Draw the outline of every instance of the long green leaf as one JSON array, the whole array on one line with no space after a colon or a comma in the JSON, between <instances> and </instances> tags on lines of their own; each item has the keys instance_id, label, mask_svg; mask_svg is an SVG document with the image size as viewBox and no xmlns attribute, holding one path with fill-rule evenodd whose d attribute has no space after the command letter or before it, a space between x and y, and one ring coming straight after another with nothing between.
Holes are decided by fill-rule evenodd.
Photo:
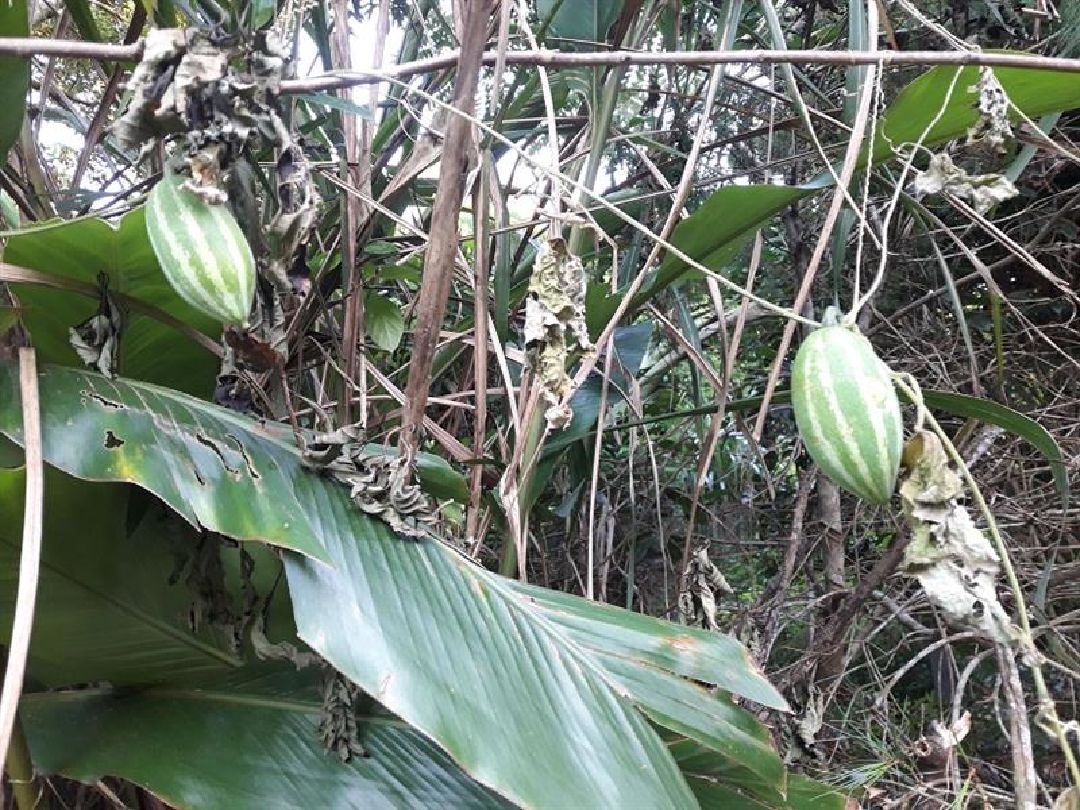
<instances>
[{"instance_id":1,"label":"long green leaf","mask_svg":"<svg viewBox=\"0 0 1080 810\"><path fill-rule=\"evenodd\" d=\"M1054 484L1066 508L1070 498L1068 472L1061 449L1052 435L1036 421L1015 410L991 400L962 394L932 390L922 391L925 404L929 407L967 418L971 418L1000 427L1026 440L1038 450L1049 463Z\"/></svg>"},{"instance_id":2,"label":"long green leaf","mask_svg":"<svg viewBox=\"0 0 1080 810\"><path fill-rule=\"evenodd\" d=\"M356 116L365 120L374 121L375 117L370 108L366 106L322 92L315 92L299 95L298 98L311 104L315 104L334 109Z\"/></svg>"},{"instance_id":3,"label":"long green leaf","mask_svg":"<svg viewBox=\"0 0 1080 810\"><path fill-rule=\"evenodd\" d=\"M165 389L64 368L47 368L41 375L45 460L79 478L132 481L156 494L187 519L215 532L305 551L309 556L287 552L285 562L298 630L309 645L402 718L436 740L475 778L521 804L692 806L692 797L663 744L592 650L510 582L474 565L441 543L401 539L354 508L346 489L304 468L296 449L275 429ZM771 699L762 678L746 668L745 652L731 639L720 642L733 652L708 674L726 685L744 680L748 692ZM19 396L12 366L0 364L0 432L21 439ZM656 640L657 654L684 661L675 648L680 629L668 624L668 638ZM593 616L589 633L597 635L604 616ZM612 632L621 639L629 634L620 627Z\"/></svg>"},{"instance_id":4,"label":"long green leaf","mask_svg":"<svg viewBox=\"0 0 1080 810\"><path fill-rule=\"evenodd\" d=\"M903 144L917 142L930 126L923 145L932 146L957 138L964 137L979 118L977 87L979 68L975 66L958 67L940 66L928 71L905 87L882 116L872 150L872 160L878 162L893 156L896 148ZM1080 74L1025 68L997 67L992 71L1016 109L1009 109L1013 121L1020 120L1020 113L1029 118L1037 118L1048 113L1080 107Z\"/></svg>"},{"instance_id":5,"label":"long green leaf","mask_svg":"<svg viewBox=\"0 0 1080 810\"><path fill-rule=\"evenodd\" d=\"M725 780L733 786L756 792L763 791L770 794L783 791L786 781L785 768L771 742L766 728L751 715L722 696L710 696L700 687L690 682L636 662L614 656L600 656L605 668L628 692L631 698L648 717L658 724L690 738L715 751L729 761L730 767Z\"/></svg>"},{"instance_id":6,"label":"long green leaf","mask_svg":"<svg viewBox=\"0 0 1080 810\"><path fill-rule=\"evenodd\" d=\"M688 777L688 782L703 810L844 810L849 805L845 796L824 783L798 776L792 776L789 786L789 794L786 798L767 800L738 791L721 782L717 782L699 777Z\"/></svg>"},{"instance_id":7,"label":"long green leaf","mask_svg":"<svg viewBox=\"0 0 1080 810\"><path fill-rule=\"evenodd\" d=\"M81 38L90 42L101 42L102 38L96 19L93 14L89 0L64 0L64 4Z\"/></svg>"},{"instance_id":8,"label":"long green leaf","mask_svg":"<svg viewBox=\"0 0 1080 810\"><path fill-rule=\"evenodd\" d=\"M360 740L367 756L353 756L347 764L324 749L318 735L319 700L310 690L298 694L268 695L259 690L205 687L197 690L155 689L126 695L94 691L26 695L19 706L36 770L94 784L106 775L118 776L146 787L169 805L196 810L289 810L307 807L366 810L398 808L500 808L508 804L467 777L438 747L402 723L386 717L358 717Z\"/></svg>"},{"instance_id":9,"label":"long green leaf","mask_svg":"<svg viewBox=\"0 0 1080 810\"><path fill-rule=\"evenodd\" d=\"M745 648L732 637L665 621L571 595L514 581L512 586L540 608L549 620L557 624L583 645L610 655L640 660L643 664L709 683L772 708L787 710L788 706L783 698L756 669Z\"/></svg>"},{"instance_id":10,"label":"long green leaf","mask_svg":"<svg viewBox=\"0 0 1080 810\"><path fill-rule=\"evenodd\" d=\"M614 689L597 662L515 593L508 581L475 566L437 543L404 541L352 511L346 499L330 491L319 506L332 565L322 565L292 554L285 561L300 636L336 667L409 722L437 739L470 774L520 805L541 807L692 806L692 798L663 745L630 703ZM355 536L361 523L368 523L360 543Z\"/></svg>"},{"instance_id":11,"label":"long green leaf","mask_svg":"<svg viewBox=\"0 0 1080 810\"><path fill-rule=\"evenodd\" d=\"M790 774L784 791L769 790L766 785L755 785L753 790L736 788L731 781L730 763L726 758L691 739L671 742L670 748L703 810L843 810L847 805L847 798L833 787L798 774Z\"/></svg>"},{"instance_id":12,"label":"long green leaf","mask_svg":"<svg viewBox=\"0 0 1080 810\"><path fill-rule=\"evenodd\" d=\"M28 59L16 57L0 57L0 109L4 110L0 118L0 162L6 162L7 151L19 139L27 103L26 98L30 80L30 63ZM29 35L29 26L26 0L9 0L0 4L0 37L25 37Z\"/></svg>"},{"instance_id":13,"label":"long green leaf","mask_svg":"<svg viewBox=\"0 0 1080 810\"><path fill-rule=\"evenodd\" d=\"M1013 409L990 400L957 393L928 389L922 391L923 400L928 407L966 418L973 418L1002 428L1026 440L1040 452L1049 464L1054 483L1063 504L1067 505L1070 499L1070 488L1067 469L1062 451L1052 434L1033 419ZM632 423L615 426L607 429L624 429L628 427L716 412L717 406L711 405L700 408L690 409L645 418ZM763 400L762 396L730 401L725 408L729 412L743 412L759 408ZM790 405L790 391L776 391L770 400L773 406Z\"/></svg>"},{"instance_id":14,"label":"long green leaf","mask_svg":"<svg viewBox=\"0 0 1080 810\"><path fill-rule=\"evenodd\" d=\"M675 228L670 241L683 252L708 268L720 272L734 259L765 221L795 202L816 192L816 188L797 186L771 185L735 185L725 187L714 193L690 216L685 219ZM665 260L656 274L633 299L632 308L636 308L651 300L660 291L678 279L688 271L689 265L673 253Z\"/></svg>"}]
</instances>

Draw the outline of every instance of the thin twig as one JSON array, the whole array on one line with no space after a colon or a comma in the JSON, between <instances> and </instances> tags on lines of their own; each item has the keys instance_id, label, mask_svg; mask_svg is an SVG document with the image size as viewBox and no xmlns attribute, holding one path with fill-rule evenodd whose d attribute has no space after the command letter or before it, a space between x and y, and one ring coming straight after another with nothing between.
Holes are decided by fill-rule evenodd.
<instances>
[{"instance_id":1,"label":"thin twig","mask_svg":"<svg viewBox=\"0 0 1080 810\"><path fill-rule=\"evenodd\" d=\"M143 41L127 45L89 42L55 38L5 37L0 39L0 54L7 56L22 57L26 58L35 56L81 58L103 61L138 61L141 57L143 49Z\"/></svg>"},{"instance_id":2,"label":"thin twig","mask_svg":"<svg viewBox=\"0 0 1080 810\"><path fill-rule=\"evenodd\" d=\"M832 233L847 196L847 190L855 171L870 117L876 84L880 79L880 70L876 59L867 70L863 89L860 97L840 174L816 244L802 278L792 306L793 310L801 313L810 296L814 279L831 240ZM771 400L777 385L782 367L794 335L797 324L790 319L786 324L766 385L763 399L755 423L752 435L757 442L761 439ZM880 55L876 48L878 29L876 7L872 4L867 6L869 48L865 53L872 55Z\"/></svg>"}]
</instances>

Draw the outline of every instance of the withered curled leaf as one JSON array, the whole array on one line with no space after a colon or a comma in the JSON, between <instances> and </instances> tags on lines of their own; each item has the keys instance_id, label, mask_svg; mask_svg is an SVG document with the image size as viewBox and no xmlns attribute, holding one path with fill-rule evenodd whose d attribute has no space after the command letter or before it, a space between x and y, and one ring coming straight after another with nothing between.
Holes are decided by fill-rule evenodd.
<instances>
[{"instance_id":1,"label":"withered curled leaf","mask_svg":"<svg viewBox=\"0 0 1080 810\"><path fill-rule=\"evenodd\" d=\"M108 290L108 277L102 273L99 277L99 303L97 311L85 321L69 329L69 342L78 356L87 366L95 369L106 377L111 378L115 375L119 354L119 344L126 322L124 313Z\"/></svg>"},{"instance_id":2,"label":"withered curled leaf","mask_svg":"<svg viewBox=\"0 0 1080 810\"><path fill-rule=\"evenodd\" d=\"M996 552L981 530L974 525L966 507L957 502L963 496L963 486L960 476L950 468L948 457L938 437L926 431L919 431L909 442L904 454L904 459L909 471L900 488L903 510L914 537L905 550L902 566L905 572L917 578L933 604L939 608L950 623L964 628L978 630L1000 643L1009 643L1012 637L1010 621L996 594L996 580L1000 570L1000 561Z\"/></svg>"},{"instance_id":3,"label":"withered curled leaf","mask_svg":"<svg viewBox=\"0 0 1080 810\"><path fill-rule=\"evenodd\" d=\"M365 450L363 432L355 426L348 426L327 434L318 434L305 445L304 460L307 465L323 472L348 487L354 504L365 513L380 518L399 534L414 537L428 536L436 520L435 506L432 501L412 479L412 471L404 457L372 454Z\"/></svg>"},{"instance_id":4,"label":"withered curled leaf","mask_svg":"<svg viewBox=\"0 0 1080 810\"><path fill-rule=\"evenodd\" d=\"M932 155L927 170L918 172L909 189L916 198L946 192L956 197L969 201L974 209L980 213L986 213L995 205L1019 195L1019 191L1007 177L996 173L972 175L956 165L947 153Z\"/></svg>"},{"instance_id":5,"label":"withered curled leaf","mask_svg":"<svg viewBox=\"0 0 1080 810\"><path fill-rule=\"evenodd\" d=\"M683 576L684 587L679 596L679 609L682 620L688 625L701 626L710 630L719 630L716 615L716 594L734 594L733 590L716 564L710 559L707 545L697 549L691 557Z\"/></svg>"},{"instance_id":6,"label":"withered curled leaf","mask_svg":"<svg viewBox=\"0 0 1080 810\"><path fill-rule=\"evenodd\" d=\"M592 348L585 322L585 304L586 280L584 268L579 258L569 253L563 239L550 239L539 248L533 267L525 309L524 338L531 366L541 383L545 400L549 406L545 416L550 427L561 430L569 423L573 414L569 407L561 403L571 390L571 380L566 369L572 352Z\"/></svg>"},{"instance_id":7,"label":"withered curled leaf","mask_svg":"<svg viewBox=\"0 0 1080 810\"><path fill-rule=\"evenodd\" d=\"M980 68L978 83L968 88L968 92L978 94L977 106L980 116L976 123L968 132L967 143L981 145L996 153L1004 153L1006 142L1014 136L1009 119L1009 100L1004 88L996 76L992 68L984 66Z\"/></svg>"}]
</instances>

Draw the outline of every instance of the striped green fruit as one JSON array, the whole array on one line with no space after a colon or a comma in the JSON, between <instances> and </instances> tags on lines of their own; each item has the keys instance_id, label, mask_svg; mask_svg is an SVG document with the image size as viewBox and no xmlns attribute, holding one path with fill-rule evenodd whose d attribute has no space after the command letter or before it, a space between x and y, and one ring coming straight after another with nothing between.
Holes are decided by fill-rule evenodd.
<instances>
[{"instance_id":1,"label":"striped green fruit","mask_svg":"<svg viewBox=\"0 0 1080 810\"><path fill-rule=\"evenodd\" d=\"M806 338L796 355L792 376L792 401L799 433L812 459L836 484L871 503L886 503L894 491L902 453L903 429L900 405L887 368L864 336L844 326L819 327Z\"/></svg>"},{"instance_id":2,"label":"striped green fruit","mask_svg":"<svg viewBox=\"0 0 1080 810\"><path fill-rule=\"evenodd\" d=\"M227 205L212 205L182 187L185 177L167 172L150 193L146 209L146 219L148 234L159 263L170 284L187 303L224 324L245 324L251 311L256 279L254 258L249 244Z\"/></svg>"}]
</instances>

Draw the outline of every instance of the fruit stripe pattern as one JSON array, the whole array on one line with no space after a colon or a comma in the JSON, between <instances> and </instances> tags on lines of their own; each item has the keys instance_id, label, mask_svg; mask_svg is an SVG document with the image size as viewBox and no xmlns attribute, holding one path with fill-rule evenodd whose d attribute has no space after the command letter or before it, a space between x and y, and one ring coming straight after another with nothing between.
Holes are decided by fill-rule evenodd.
<instances>
[{"instance_id":1,"label":"fruit stripe pattern","mask_svg":"<svg viewBox=\"0 0 1080 810\"><path fill-rule=\"evenodd\" d=\"M182 186L184 177L169 172L153 189L148 200L146 216L148 235L163 272L177 293L190 305L225 324L240 325L247 321L252 306L255 284L255 264L251 248L226 204L210 204Z\"/></svg>"},{"instance_id":2,"label":"fruit stripe pattern","mask_svg":"<svg viewBox=\"0 0 1080 810\"><path fill-rule=\"evenodd\" d=\"M792 378L792 398L798 430L812 459L836 484L871 503L886 503L894 491L902 451L903 429L900 405L886 366L876 355L869 341L862 335L844 326L827 326L811 332L796 354Z\"/></svg>"}]
</instances>

